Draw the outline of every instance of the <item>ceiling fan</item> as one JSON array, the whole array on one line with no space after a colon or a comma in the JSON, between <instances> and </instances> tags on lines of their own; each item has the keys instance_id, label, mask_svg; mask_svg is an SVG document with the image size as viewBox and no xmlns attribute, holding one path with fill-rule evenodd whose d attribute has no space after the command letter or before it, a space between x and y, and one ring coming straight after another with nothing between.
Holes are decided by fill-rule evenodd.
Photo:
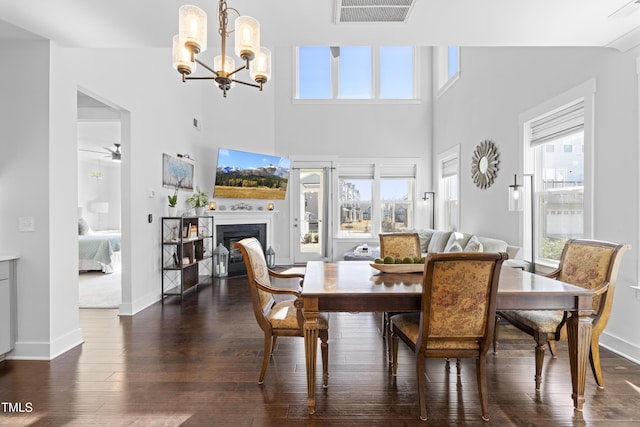
<instances>
[{"instance_id":1,"label":"ceiling fan","mask_svg":"<svg viewBox=\"0 0 640 427\"><path fill-rule=\"evenodd\" d=\"M103 157L105 157L111 158L112 161L121 161L121 153L120 148L121 144L119 143L114 143L114 145L115 149L110 148L106 147L102 147L110 154L108 154ZM104 152L87 149L82 149L81 147L80 151L95 153L101 154L105 154Z\"/></svg>"},{"instance_id":2,"label":"ceiling fan","mask_svg":"<svg viewBox=\"0 0 640 427\"><path fill-rule=\"evenodd\" d=\"M120 161L121 159L120 144L118 143L114 143L115 149L116 150L105 147L104 148L104 149L111 153L111 159L114 161Z\"/></svg>"}]
</instances>

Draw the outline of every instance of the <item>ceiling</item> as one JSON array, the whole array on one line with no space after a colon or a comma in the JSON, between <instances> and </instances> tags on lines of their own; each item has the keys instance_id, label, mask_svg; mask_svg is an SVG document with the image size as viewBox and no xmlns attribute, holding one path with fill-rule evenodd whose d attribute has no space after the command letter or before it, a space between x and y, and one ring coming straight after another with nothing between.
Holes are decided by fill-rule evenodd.
<instances>
[{"instance_id":1,"label":"ceiling","mask_svg":"<svg viewBox=\"0 0 640 427\"><path fill-rule=\"evenodd\" d=\"M335 23L336 0L228 0L228 6L258 19L261 24L262 44L271 48L301 45L387 45L532 46L612 46L623 50L640 43L640 11L624 17L609 17L628 3L639 10L640 4L633 0L416 0L405 23ZM0 0L0 31L0 39L30 38L20 28L66 47L112 48L170 48L172 36L177 32L177 10L184 0L114 0L97 2L82 0ZM209 16L209 46L217 46L217 3L213 0L188 0L206 11ZM350 0L354 2L394 3L399 0Z\"/></svg>"}]
</instances>

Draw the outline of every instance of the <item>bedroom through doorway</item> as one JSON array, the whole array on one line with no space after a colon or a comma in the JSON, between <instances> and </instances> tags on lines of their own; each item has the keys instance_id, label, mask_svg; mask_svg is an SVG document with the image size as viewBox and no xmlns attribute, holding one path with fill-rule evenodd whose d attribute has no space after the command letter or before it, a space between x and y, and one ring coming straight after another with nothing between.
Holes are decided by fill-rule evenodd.
<instances>
[{"instance_id":1,"label":"bedroom through doorway","mask_svg":"<svg viewBox=\"0 0 640 427\"><path fill-rule=\"evenodd\" d=\"M77 124L78 170L78 264L79 308L119 308L122 301L121 256L121 132L121 119L118 111L93 97L78 91L77 96L78 119Z\"/></svg>"}]
</instances>

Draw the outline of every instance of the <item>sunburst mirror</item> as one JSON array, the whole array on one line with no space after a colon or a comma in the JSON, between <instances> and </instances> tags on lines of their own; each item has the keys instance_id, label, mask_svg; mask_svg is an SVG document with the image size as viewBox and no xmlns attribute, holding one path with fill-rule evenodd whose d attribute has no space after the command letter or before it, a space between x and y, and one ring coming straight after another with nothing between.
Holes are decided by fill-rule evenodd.
<instances>
[{"instance_id":1,"label":"sunburst mirror","mask_svg":"<svg viewBox=\"0 0 640 427\"><path fill-rule=\"evenodd\" d=\"M472 178L477 187L484 189L490 187L497 175L499 161L497 148L493 142L489 140L483 140L476 148L473 154L471 169Z\"/></svg>"}]
</instances>

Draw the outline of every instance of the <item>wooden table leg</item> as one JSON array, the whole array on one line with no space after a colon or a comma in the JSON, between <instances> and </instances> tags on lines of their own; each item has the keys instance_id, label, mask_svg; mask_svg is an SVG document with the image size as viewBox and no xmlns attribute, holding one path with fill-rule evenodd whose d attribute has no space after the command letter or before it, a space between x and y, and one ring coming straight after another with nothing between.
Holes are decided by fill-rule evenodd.
<instances>
[{"instance_id":1,"label":"wooden table leg","mask_svg":"<svg viewBox=\"0 0 640 427\"><path fill-rule=\"evenodd\" d=\"M581 411L583 407L586 377L590 347L592 328L592 322L590 318L584 315L580 317L577 312L573 312L571 317L567 321L568 344L572 386L572 397L574 404L574 408Z\"/></svg>"},{"instance_id":2,"label":"wooden table leg","mask_svg":"<svg viewBox=\"0 0 640 427\"><path fill-rule=\"evenodd\" d=\"M304 327L304 337L305 351L308 394L308 412L310 415L315 413L315 374L317 350L318 332L318 321L317 300L313 305L313 301L305 300L305 307L304 314L305 318Z\"/></svg>"}]
</instances>

